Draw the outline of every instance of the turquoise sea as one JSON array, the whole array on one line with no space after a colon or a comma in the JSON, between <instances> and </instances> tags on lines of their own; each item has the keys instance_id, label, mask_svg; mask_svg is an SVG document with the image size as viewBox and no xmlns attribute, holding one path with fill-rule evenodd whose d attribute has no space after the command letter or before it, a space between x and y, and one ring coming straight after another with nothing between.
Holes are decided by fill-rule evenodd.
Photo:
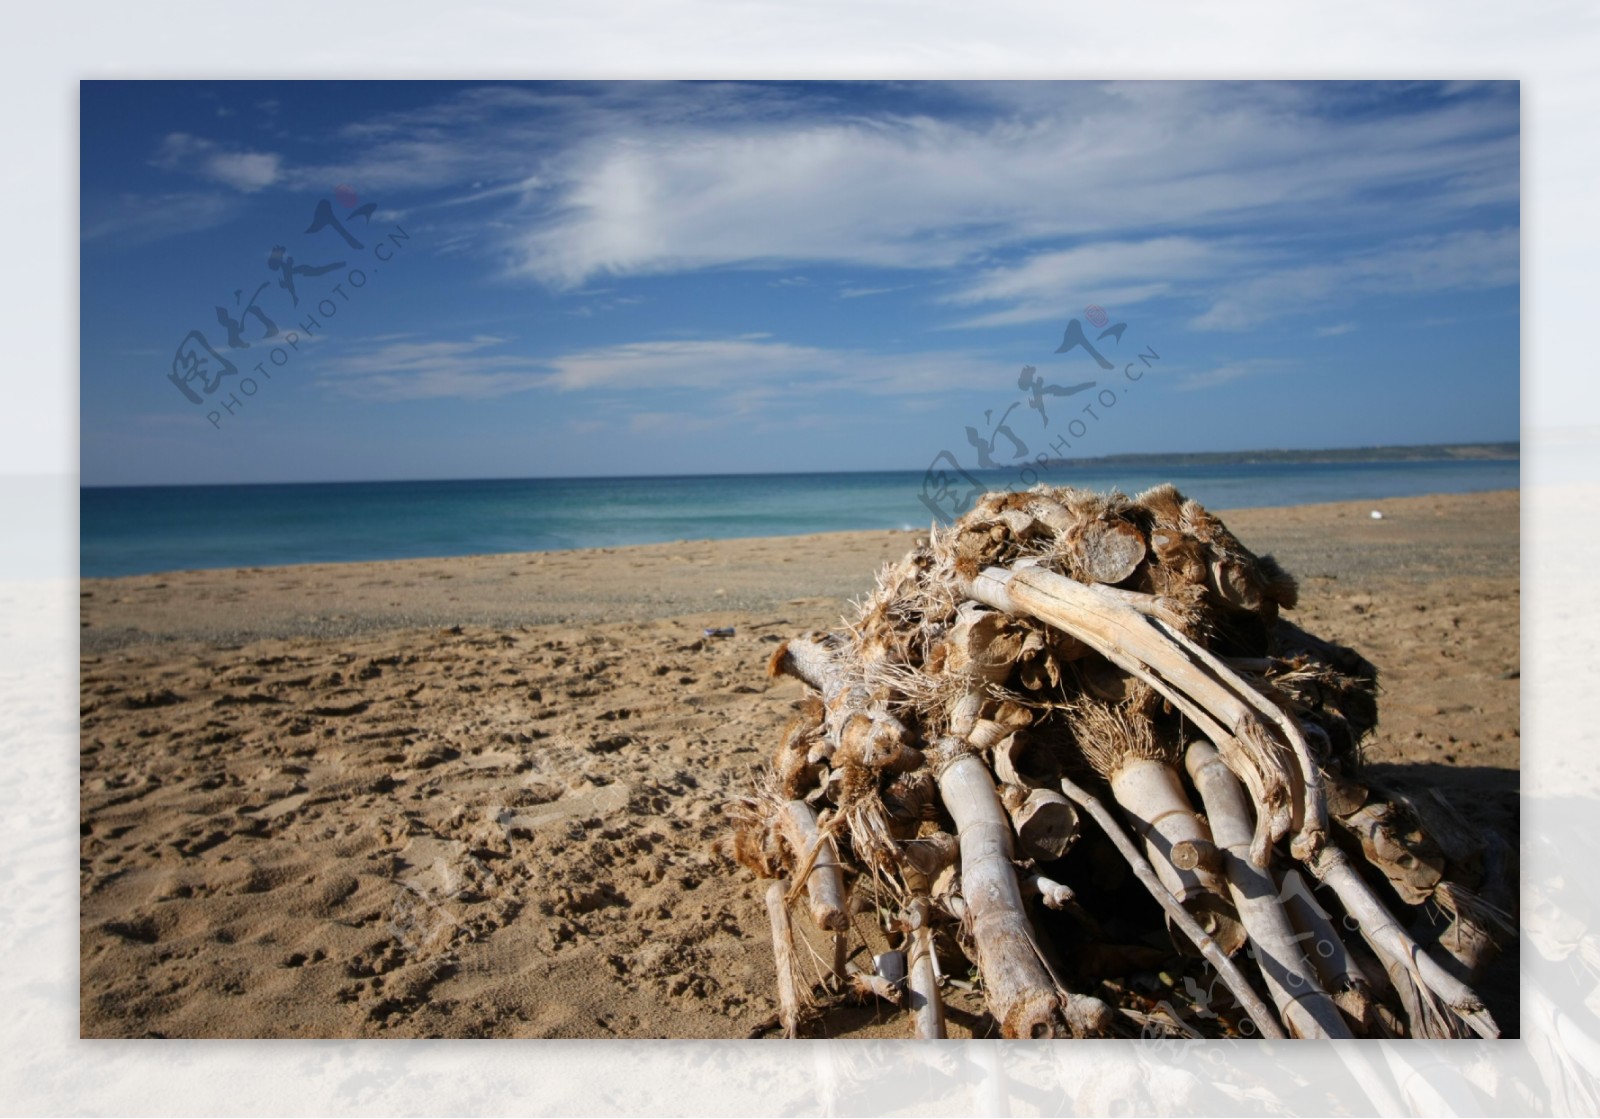
<instances>
[{"instance_id":1,"label":"turquoise sea","mask_svg":"<svg viewBox=\"0 0 1600 1119\"><path fill-rule=\"evenodd\" d=\"M80 489L80 573L85 578L201 568L263 566L601 547L666 541L928 526L934 517L923 501L925 474L911 471L622 478L423 481L158 487L93 487ZM1045 478L1052 484L1133 492L1167 480L1212 509L1390 498L1409 495L1519 488L1520 462L1456 460L1341 463L1240 463L1187 468L1129 465L1053 468ZM976 481L997 489L1017 483L1015 472L978 472Z\"/></svg>"}]
</instances>

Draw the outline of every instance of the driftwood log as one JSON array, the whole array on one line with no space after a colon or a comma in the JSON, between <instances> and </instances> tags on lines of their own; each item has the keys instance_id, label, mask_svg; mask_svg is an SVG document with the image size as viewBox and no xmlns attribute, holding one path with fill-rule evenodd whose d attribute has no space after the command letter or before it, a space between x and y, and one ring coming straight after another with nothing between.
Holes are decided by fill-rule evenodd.
<instances>
[{"instance_id":1,"label":"driftwood log","mask_svg":"<svg viewBox=\"0 0 1600 1119\"><path fill-rule=\"evenodd\" d=\"M767 894L778 980L778 1023L794 1037L829 999L851 996L904 1016L914 1037L944 1037L948 988L971 970L995 1033L1020 1038L1171 1033L1313 1038L1498 1036L1498 1028L1470 984L1513 931L1514 867L1509 844L1477 833L1434 788L1392 787L1364 777L1359 747L1376 722L1376 669L1355 651L1312 636L1280 617L1297 603L1296 583L1269 557L1254 555L1211 514L1167 485L1132 498L1065 489L993 494L880 574L878 587L839 632L802 635L778 647L767 668L807 689L759 786L731 806L730 854L772 885ZM800 974L798 940L831 942L833 965L808 986ZM1131 873L1143 895L1106 884Z\"/></svg>"}]
</instances>

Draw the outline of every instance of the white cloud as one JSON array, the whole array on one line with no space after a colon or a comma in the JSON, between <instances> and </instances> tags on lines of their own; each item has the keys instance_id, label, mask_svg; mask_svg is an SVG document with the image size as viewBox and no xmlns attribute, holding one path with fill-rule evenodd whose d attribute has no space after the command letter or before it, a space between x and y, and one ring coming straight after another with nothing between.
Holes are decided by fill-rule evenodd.
<instances>
[{"instance_id":1,"label":"white cloud","mask_svg":"<svg viewBox=\"0 0 1600 1119\"><path fill-rule=\"evenodd\" d=\"M1317 328L1314 333L1315 337L1321 338L1341 336L1356 331L1358 326L1353 322L1343 322Z\"/></svg>"},{"instance_id":2,"label":"white cloud","mask_svg":"<svg viewBox=\"0 0 1600 1119\"><path fill-rule=\"evenodd\" d=\"M1157 84L1038 90L1026 114L779 119L740 124L679 122L653 130L615 128L549 162L551 188L527 199L513 268L555 287L575 286L595 276L641 274L737 264L826 261L894 268L945 267L973 260L998 247L1065 237L1121 238L1130 230L1274 220L1292 214L1328 221L1342 213L1393 211L1383 193L1430 183L1430 207L1441 220L1474 205L1518 196L1515 100L1446 101L1420 113L1374 119L1341 115L1296 88Z\"/></svg>"},{"instance_id":3,"label":"white cloud","mask_svg":"<svg viewBox=\"0 0 1600 1119\"><path fill-rule=\"evenodd\" d=\"M366 194L401 190L449 192L407 210L494 205L492 215L438 225L433 243L439 253L499 254L509 273L569 292L604 279L726 267L855 266L881 271L839 291L846 299L895 290L881 270L963 270L967 277L948 290L954 328L984 328L1058 319L1091 299L1114 310L1165 296L1203 302L1192 324L1203 329L1240 329L1346 292L1435 290L1516 282L1515 230L1440 236L1484 208L1518 198L1518 102L1510 85L1439 90L1378 114L1367 111L1383 91L1362 84L1069 82L932 85L906 90L896 109L866 108L822 86L624 83L589 86L477 86L412 110L367 118L338 131L339 162L285 167L278 154L238 150L180 132L168 136L155 160L249 193L271 185L320 190L348 181ZM1362 252L1345 245L1337 262L1304 232L1355 228L1371 241L1393 232L1395 248ZM1425 209L1396 204L1396 198L1426 197ZM937 117L916 109L938 102Z\"/></svg>"},{"instance_id":4,"label":"white cloud","mask_svg":"<svg viewBox=\"0 0 1600 1119\"><path fill-rule=\"evenodd\" d=\"M252 193L273 185L281 177L282 159L280 154L232 150L209 140L182 133L171 133L165 139L151 162L162 169L187 172L222 183L244 193Z\"/></svg>"},{"instance_id":5,"label":"white cloud","mask_svg":"<svg viewBox=\"0 0 1600 1119\"><path fill-rule=\"evenodd\" d=\"M887 269L965 269L978 275L955 290L953 301L972 309L958 326L991 327L1058 318L1086 298L1128 306L1167 294L1200 298L1205 283L1261 276L1269 264L1292 290L1318 287L1293 267L1323 254L1296 239L1305 229L1359 228L1369 238L1457 226L1482 206L1514 203L1518 196L1518 101L1510 84L1445 91L1425 84L1398 110L1392 88L1360 83L939 83L901 88L895 108L865 107L823 85L626 83L585 86L477 86L412 110L364 119L339 131L339 162L281 170L283 184L309 190L349 181L366 192L442 190L450 196L407 208L510 204L489 219L438 229L436 244L452 251L498 254L511 274L569 292L597 280L723 267L785 267L830 264ZM1218 328L1250 316L1218 298L1199 321ZM894 289L876 275L840 292L845 299ZM270 173L266 165L232 167L237 182ZM1395 204L1423 195L1426 209Z\"/></svg>"},{"instance_id":6,"label":"white cloud","mask_svg":"<svg viewBox=\"0 0 1600 1119\"><path fill-rule=\"evenodd\" d=\"M241 152L219 152L209 157L205 163L205 172L209 177L247 193L257 191L271 185L278 179L282 160L277 153Z\"/></svg>"}]
</instances>

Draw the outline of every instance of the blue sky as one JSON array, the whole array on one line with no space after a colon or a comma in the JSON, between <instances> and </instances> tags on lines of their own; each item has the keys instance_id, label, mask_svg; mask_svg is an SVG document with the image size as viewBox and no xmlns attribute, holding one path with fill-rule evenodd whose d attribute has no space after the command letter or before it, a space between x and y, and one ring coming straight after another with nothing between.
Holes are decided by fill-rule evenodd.
<instances>
[{"instance_id":1,"label":"blue sky","mask_svg":"<svg viewBox=\"0 0 1600 1119\"><path fill-rule=\"evenodd\" d=\"M923 468L943 449L976 466L969 426L1002 463L1067 439L1071 455L1517 439L1519 427L1519 101L1516 83L762 83L616 84L88 82L81 85L81 466L84 485ZM1114 369L1104 371L1083 350L1055 353L1075 317ZM1018 377L1030 364L1040 385L1095 387L1029 404ZM298 306L268 258L282 247ZM199 349L191 330L211 349L203 368L176 359ZM1102 338L1090 304L1126 329ZM1160 354L1127 379L1124 364L1142 351ZM321 201L349 235L313 220ZM238 322L232 345L217 308Z\"/></svg>"}]
</instances>

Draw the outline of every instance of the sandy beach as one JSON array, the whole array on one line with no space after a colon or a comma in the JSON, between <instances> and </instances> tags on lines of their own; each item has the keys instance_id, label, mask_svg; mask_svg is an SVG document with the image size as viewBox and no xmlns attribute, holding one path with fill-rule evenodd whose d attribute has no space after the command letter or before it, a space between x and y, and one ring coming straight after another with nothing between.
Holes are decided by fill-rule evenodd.
<instances>
[{"instance_id":1,"label":"sandy beach","mask_svg":"<svg viewBox=\"0 0 1600 1119\"><path fill-rule=\"evenodd\" d=\"M800 685L763 675L775 643L809 629L832 627L880 566L910 549L916 533L865 532L452 559L198 571L81 583L81 1034L87 1037L747 1037L774 1014L772 954L759 884L717 850L724 805L768 758ZM1511 492L1218 512L1252 550L1273 553L1301 582L1299 625L1360 650L1382 673L1381 723L1366 752L1372 764L1424 766L1490 820L1514 829L1519 760L1519 494ZM831 1013L822 1025L829 1036L905 1036L905 1022L865 1008ZM1485 990L1508 1033L1516 1031L1514 958L1500 963ZM951 1034L984 1030L979 999L954 993Z\"/></svg>"}]
</instances>

